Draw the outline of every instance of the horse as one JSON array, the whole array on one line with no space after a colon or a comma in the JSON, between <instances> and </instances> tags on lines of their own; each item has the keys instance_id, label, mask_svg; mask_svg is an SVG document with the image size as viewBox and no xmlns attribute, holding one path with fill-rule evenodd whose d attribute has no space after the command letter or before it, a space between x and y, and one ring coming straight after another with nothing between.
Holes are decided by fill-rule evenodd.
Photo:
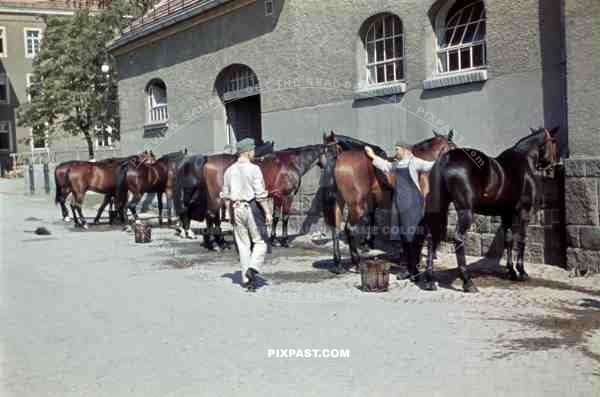
<instances>
[{"instance_id":1,"label":"horse","mask_svg":"<svg viewBox=\"0 0 600 397\"><path fill-rule=\"evenodd\" d=\"M162 195L166 193L168 208L168 224L172 224L170 205L173 195L173 187L178 165L183 159L188 150L184 151L169 153L150 163L141 163L136 165L129 163L125 163L121 165L117 178L117 200L119 207L122 211L126 211L125 206L129 209L134 219L138 219L136 208L144 193L157 193L159 225L163 225L162 209L163 211ZM131 200L126 204L129 191L132 195Z\"/></svg>"},{"instance_id":2,"label":"horse","mask_svg":"<svg viewBox=\"0 0 600 397\"><path fill-rule=\"evenodd\" d=\"M288 227L289 217L292 211L292 203L300 188L302 177L314 166L318 163L325 150L324 145L308 145L295 148L288 148L274 153L258 159L255 163L260 167L264 177L265 187L269 194L273 202L273 220L270 239L272 244L277 241L276 228L280 218L282 222L282 236L279 242L282 247L289 247Z\"/></svg>"},{"instance_id":3,"label":"horse","mask_svg":"<svg viewBox=\"0 0 600 397\"><path fill-rule=\"evenodd\" d=\"M557 146L555 137L560 127L531 129L531 134L518 141L515 145L493 158L476 149L451 150L440 157L430 173L430 182L431 190L427 200L425 223L430 231L433 250L437 249L442 238L446 235L448 208L452 202L458 214L454 242L459 273L465 292L478 292L467 270L464 247L468 231L473 221L473 214L500 216L502 227L504 231L507 260L507 275L512 281L527 280L528 276L524 266L524 256L527 228L529 222L531 209L538 204L540 198L538 182L535 175L537 171L546 170L554 166L557 161ZM427 258L427 267L425 273L425 289L432 290L436 288L433 279L433 259L430 252ZM518 231L517 246L517 274L513 267L512 251L514 227Z\"/></svg>"},{"instance_id":4,"label":"horse","mask_svg":"<svg viewBox=\"0 0 600 397\"><path fill-rule=\"evenodd\" d=\"M333 131L328 135L324 134L324 143L328 148L327 155L321 159L321 165L324 173L321 181L324 217L326 224L331 228L332 232L334 263L336 267L335 271L339 273L345 271L341 263L338 234L341 225L344 208L348 206L348 218L345 224L344 229L350 250L352 264L356 266L360 263L360 259L355 238L355 230L364 218L368 218L369 222L367 244L371 249L374 245L375 208L391 210L393 188L395 184L395 175L377 170L364 152L364 147L368 145L374 149L375 153L381 157L387 158L385 151L376 145L371 145L357 139L341 135L336 135ZM415 156L433 162L441 154L455 146L452 142L453 130L447 136L434 132L434 137L418 143L410 149ZM427 194L429 187L425 182L426 178L420 177L420 185L422 194Z\"/></svg>"},{"instance_id":5,"label":"horse","mask_svg":"<svg viewBox=\"0 0 600 397\"><path fill-rule=\"evenodd\" d=\"M212 250L214 246L210 237L214 235L218 248L225 248L226 244L220 226L224 206L219 194L222 190L224 173L227 168L237 160L237 155L222 153L211 155L197 155L189 156L181 162L176 173L174 192L174 204L176 213L180 220L181 224L176 233L189 238L196 238L190 227L192 219L199 222L206 221L207 231L203 236L205 246ZM261 157L273 152L274 142L267 142L256 146L255 155Z\"/></svg>"},{"instance_id":6,"label":"horse","mask_svg":"<svg viewBox=\"0 0 600 397\"><path fill-rule=\"evenodd\" d=\"M69 195L73 193L73 199L71 205L75 226L87 227L81 208L86 192L90 190L99 193L106 194L93 222L98 223L103 210L115 195L116 189L117 172L121 165L127 163L141 164L154 161L154 156L152 152L144 151L143 153L121 158L112 158L95 162L89 161L69 161L61 163L55 170L55 202L60 205L64 221L68 221L68 211L65 202Z\"/></svg>"}]
</instances>

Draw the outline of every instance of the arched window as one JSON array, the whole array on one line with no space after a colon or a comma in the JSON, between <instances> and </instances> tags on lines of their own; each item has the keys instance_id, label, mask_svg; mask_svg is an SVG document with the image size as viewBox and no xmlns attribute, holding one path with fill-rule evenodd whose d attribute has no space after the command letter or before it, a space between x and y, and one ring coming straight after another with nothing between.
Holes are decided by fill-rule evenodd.
<instances>
[{"instance_id":1,"label":"arched window","mask_svg":"<svg viewBox=\"0 0 600 397\"><path fill-rule=\"evenodd\" d=\"M404 54L402 22L398 16L387 14L376 17L370 24L366 32L364 39L366 58L366 66L367 80L369 85L374 85L399 81L404 80Z\"/></svg>"},{"instance_id":2,"label":"arched window","mask_svg":"<svg viewBox=\"0 0 600 397\"><path fill-rule=\"evenodd\" d=\"M168 121L167 94L166 84L161 79L154 79L148 84L146 89L147 105L147 124L153 124L164 123Z\"/></svg>"},{"instance_id":3,"label":"arched window","mask_svg":"<svg viewBox=\"0 0 600 397\"><path fill-rule=\"evenodd\" d=\"M444 74L471 70L485 67L487 63L486 56L486 18L484 2L480 0L457 0L438 20L438 27L437 74Z\"/></svg>"}]
</instances>

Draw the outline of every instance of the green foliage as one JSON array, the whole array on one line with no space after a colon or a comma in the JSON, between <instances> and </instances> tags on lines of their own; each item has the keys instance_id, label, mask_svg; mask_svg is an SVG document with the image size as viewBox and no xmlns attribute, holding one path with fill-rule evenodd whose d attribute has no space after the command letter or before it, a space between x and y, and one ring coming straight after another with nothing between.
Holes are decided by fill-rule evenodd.
<instances>
[{"instance_id":1,"label":"green foliage","mask_svg":"<svg viewBox=\"0 0 600 397\"><path fill-rule=\"evenodd\" d=\"M62 133L75 136L80 136L87 142L89 154L93 158L93 137L97 126L112 126L112 140L119 138L119 117L115 60L107 53L107 44L113 39L135 18L139 17L148 5L148 1L137 1L117 0L112 2L109 8L96 13L85 10L78 11L73 17L48 17L42 45L33 65L33 74L29 91L31 102L20 106L18 116L20 125L32 128L35 136L43 136L45 131L51 140ZM101 71L101 66L105 63L111 67L107 75Z\"/></svg>"}]
</instances>

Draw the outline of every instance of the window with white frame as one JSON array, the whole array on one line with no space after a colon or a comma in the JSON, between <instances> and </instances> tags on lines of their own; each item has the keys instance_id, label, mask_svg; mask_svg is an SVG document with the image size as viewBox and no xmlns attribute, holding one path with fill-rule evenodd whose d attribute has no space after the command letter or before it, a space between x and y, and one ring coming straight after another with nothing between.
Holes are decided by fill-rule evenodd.
<instances>
[{"instance_id":1,"label":"window with white frame","mask_svg":"<svg viewBox=\"0 0 600 397\"><path fill-rule=\"evenodd\" d=\"M8 79L6 74L0 74L0 104L8 104L9 102L9 88Z\"/></svg>"},{"instance_id":2,"label":"window with white frame","mask_svg":"<svg viewBox=\"0 0 600 397\"><path fill-rule=\"evenodd\" d=\"M437 74L446 74L483 68L487 65L486 54L486 18L484 2L480 0L458 0L450 7L443 20L439 22L438 31Z\"/></svg>"},{"instance_id":3,"label":"window with white frame","mask_svg":"<svg viewBox=\"0 0 600 397\"><path fill-rule=\"evenodd\" d=\"M39 128L32 128L31 131L31 150L45 150L47 147L47 138L48 136L47 131L44 131Z\"/></svg>"},{"instance_id":4,"label":"window with white frame","mask_svg":"<svg viewBox=\"0 0 600 397\"><path fill-rule=\"evenodd\" d=\"M273 14L274 4L273 5L274 1L272 0L264 0L265 2L265 14L266 16L270 16Z\"/></svg>"},{"instance_id":5,"label":"window with white frame","mask_svg":"<svg viewBox=\"0 0 600 397\"><path fill-rule=\"evenodd\" d=\"M97 127L96 130L96 136L95 134L96 140L96 147L111 147L112 145L112 132L113 130L111 126L108 126L104 127Z\"/></svg>"},{"instance_id":6,"label":"window with white frame","mask_svg":"<svg viewBox=\"0 0 600 397\"><path fill-rule=\"evenodd\" d=\"M42 33L41 29L31 28L25 28L24 33L25 37L25 53L27 58L32 58L36 56L40 49L41 37Z\"/></svg>"},{"instance_id":7,"label":"window with white frame","mask_svg":"<svg viewBox=\"0 0 600 397\"><path fill-rule=\"evenodd\" d=\"M28 102L31 102L31 99L30 88L32 84L33 73L27 73L26 76L26 87Z\"/></svg>"},{"instance_id":8,"label":"window with white frame","mask_svg":"<svg viewBox=\"0 0 600 397\"><path fill-rule=\"evenodd\" d=\"M147 119L147 123L150 124L165 123L168 119L167 96L166 84L161 79L155 79L148 84L146 92L147 96L147 108L148 112Z\"/></svg>"},{"instance_id":9,"label":"window with white frame","mask_svg":"<svg viewBox=\"0 0 600 397\"><path fill-rule=\"evenodd\" d=\"M7 47L6 29L4 27L0 27L0 57L6 57L7 55L7 50L6 45Z\"/></svg>"},{"instance_id":10,"label":"window with white frame","mask_svg":"<svg viewBox=\"0 0 600 397\"><path fill-rule=\"evenodd\" d=\"M374 85L400 81L404 80L404 58L403 35L402 22L398 16L386 14L378 17L372 22L367 30L364 40L366 52L366 60L367 80L369 85Z\"/></svg>"},{"instance_id":11,"label":"window with white frame","mask_svg":"<svg viewBox=\"0 0 600 397\"><path fill-rule=\"evenodd\" d=\"M12 148L10 146L11 141L10 134L10 122L8 121L0 121L0 150L3 150L8 151Z\"/></svg>"},{"instance_id":12,"label":"window with white frame","mask_svg":"<svg viewBox=\"0 0 600 397\"><path fill-rule=\"evenodd\" d=\"M226 77L225 89L225 93L234 92L248 89L250 87L254 87L258 84L258 80L255 74L250 68L246 67L233 67L230 71Z\"/></svg>"}]
</instances>

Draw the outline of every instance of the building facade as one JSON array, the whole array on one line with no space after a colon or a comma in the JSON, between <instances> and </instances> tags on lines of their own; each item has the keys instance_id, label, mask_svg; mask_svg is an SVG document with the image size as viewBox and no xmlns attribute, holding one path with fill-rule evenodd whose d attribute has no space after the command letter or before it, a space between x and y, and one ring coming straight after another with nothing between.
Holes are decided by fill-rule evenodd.
<instances>
[{"instance_id":1,"label":"building facade","mask_svg":"<svg viewBox=\"0 0 600 397\"><path fill-rule=\"evenodd\" d=\"M391 148L396 139L413 143L430 137L432 129L455 129L459 146L476 148L495 156L528 133L529 127L560 126L559 144L561 157L590 154L590 144L598 139L598 121L590 117L594 88L593 64L600 54L592 36L598 33L599 10L595 0L385 0L324 1L312 0L221 0L192 2L183 8L174 7L177 2L165 1L109 46L118 63L121 122L121 144L124 152L132 152L148 147L163 152L185 148L199 153L220 151L246 136L275 141L278 148L321 142L323 132L332 130ZM565 246L552 241L553 232L564 236L565 223L561 182L552 188L555 199L546 212L554 211L556 215L540 214L535 261L565 262ZM491 236L483 236L472 250L475 255L489 248ZM579 75L592 80L591 87L581 82ZM593 225L599 225L597 205ZM567 79L567 69L576 72ZM573 107L571 99L583 105Z\"/></svg>"},{"instance_id":2,"label":"building facade","mask_svg":"<svg viewBox=\"0 0 600 397\"><path fill-rule=\"evenodd\" d=\"M3 169L10 169L12 160L10 154L21 153L46 152L49 148L49 142L44 136L34 137L29 128L18 126L17 109L19 105L28 102L27 88L29 84L33 68L32 63L40 48L46 24L45 19L51 16L72 16L77 9L84 8L96 8L103 5L102 1L69 0L59 1L25 0L23 1L1 1L0 6L0 163Z\"/></svg>"}]
</instances>

